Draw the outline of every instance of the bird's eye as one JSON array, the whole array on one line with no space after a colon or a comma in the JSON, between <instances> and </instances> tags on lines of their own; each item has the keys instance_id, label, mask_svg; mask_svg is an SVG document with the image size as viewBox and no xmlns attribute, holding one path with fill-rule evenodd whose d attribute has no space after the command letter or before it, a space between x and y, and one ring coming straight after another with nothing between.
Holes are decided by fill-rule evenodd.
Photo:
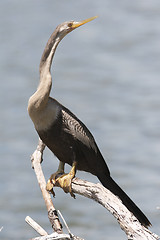
<instances>
[{"instance_id":1,"label":"bird's eye","mask_svg":"<svg viewBox=\"0 0 160 240\"><path fill-rule=\"evenodd\" d=\"M72 25L74 24L70 23L68 25L69 28L73 26Z\"/></svg>"}]
</instances>

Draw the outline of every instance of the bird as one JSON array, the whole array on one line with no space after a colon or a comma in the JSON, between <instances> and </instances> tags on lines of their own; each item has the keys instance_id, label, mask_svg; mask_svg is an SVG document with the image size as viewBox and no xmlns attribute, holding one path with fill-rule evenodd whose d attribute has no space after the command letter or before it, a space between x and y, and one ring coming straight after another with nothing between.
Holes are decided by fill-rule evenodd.
<instances>
[{"instance_id":1,"label":"bird","mask_svg":"<svg viewBox=\"0 0 160 240\"><path fill-rule=\"evenodd\" d=\"M53 185L59 178L59 184L61 185L65 192L69 192L74 197L71 187L71 182L75 175L77 170L80 170L88 172L96 176L105 188L109 190L115 195L119 197L122 202L127 208L139 221L143 226L147 227L151 225L149 220L130 198L112 178L108 167L102 155L92 134L82 121L73 113L54 98L50 97L50 93L52 86L51 65L57 46L64 37L75 29L95 19L97 16L81 21L67 21L57 26L55 30L51 35L47 43L41 58L39 68L40 81L37 89L33 95L29 98L28 105L28 113L40 138L43 142L53 153L59 159L59 166L56 173L52 174L47 184L47 190L51 191ZM70 165L71 169L69 173L65 175L64 167L66 163Z\"/></svg>"}]
</instances>

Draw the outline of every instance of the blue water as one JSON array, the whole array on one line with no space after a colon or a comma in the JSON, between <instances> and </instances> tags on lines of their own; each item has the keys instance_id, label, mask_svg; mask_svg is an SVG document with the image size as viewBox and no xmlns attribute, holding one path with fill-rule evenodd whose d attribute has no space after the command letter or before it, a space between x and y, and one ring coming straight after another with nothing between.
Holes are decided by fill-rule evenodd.
<instances>
[{"instance_id":1,"label":"blue water","mask_svg":"<svg viewBox=\"0 0 160 240\"><path fill-rule=\"evenodd\" d=\"M0 227L4 227L0 234L0 240L12 240L28 239L37 235L25 222L25 217L29 215L42 225L48 232L52 232L47 216L46 209L33 171L30 162L30 156L37 146L37 135L26 110L28 99L36 89L39 80L38 69L40 58L45 45L50 35L58 24L67 20L81 20L96 15L100 15L97 19L78 29L66 37L58 47L52 67L53 81L52 95L76 114L88 127L92 132L109 166L113 177L145 213L152 223L152 231L160 235L159 223L160 213L157 208L160 204L160 178L159 174L160 142L160 6L159 0L111 1L102 0L96 1L71 1L61 0L35 1L1 0L0 5L0 71L1 75L0 100L1 119L0 124L0 195ZM86 239L102 239L116 240L126 239L124 234L113 217L104 209L93 201L77 196L76 200L72 199L61 190L56 189L56 198L54 202L56 208L60 209L73 233ZM43 168L47 179L56 170L58 163L57 159L46 148L44 156ZM84 173L78 173L79 177L95 182L99 181L94 177Z\"/></svg>"}]
</instances>

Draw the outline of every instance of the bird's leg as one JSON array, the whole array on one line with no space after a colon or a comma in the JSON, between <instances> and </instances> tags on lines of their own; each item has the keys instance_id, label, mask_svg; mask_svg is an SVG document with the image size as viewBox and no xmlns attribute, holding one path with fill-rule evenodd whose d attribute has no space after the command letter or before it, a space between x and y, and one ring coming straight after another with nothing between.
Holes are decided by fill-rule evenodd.
<instances>
[{"instance_id":1,"label":"bird's leg","mask_svg":"<svg viewBox=\"0 0 160 240\"><path fill-rule=\"evenodd\" d=\"M64 165L66 164L60 161L59 163L58 170L53 174L51 176L48 181L46 186L46 190L52 193L53 195L54 197L55 195L55 194L53 190L53 188L55 185L57 180L56 180L59 176L64 174Z\"/></svg>"},{"instance_id":2,"label":"bird's leg","mask_svg":"<svg viewBox=\"0 0 160 240\"><path fill-rule=\"evenodd\" d=\"M74 177L75 177L76 171L76 165L77 165L76 161L73 161L72 167L70 172L68 174L64 174L60 176L56 179L56 185L60 187L64 190L65 193L68 193L69 192L72 197L75 198L75 196L72 191L71 186L71 182Z\"/></svg>"},{"instance_id":3,"label":"bird's leg","mask_svg":"<svg viewBox=\"0 0 160 240\"><path fill-rule=\"evenodd\" d=\"M75 196L72 191L71 186L71 182L74 177L75 177L76 171L76 166L77 164L75 160L75 154L73 150L73 160L72 167L70 172L66 174L64 172L64 165L66 164L60 161L58 169L56 173L52 174L50 178L47 183L46 188L49 191L55 196L55 194L53 190L53 187L56 186L61 187L64 191L64 192L68 193L69 192L71 196L75 198Z\"/></svg>"}]
</instances>

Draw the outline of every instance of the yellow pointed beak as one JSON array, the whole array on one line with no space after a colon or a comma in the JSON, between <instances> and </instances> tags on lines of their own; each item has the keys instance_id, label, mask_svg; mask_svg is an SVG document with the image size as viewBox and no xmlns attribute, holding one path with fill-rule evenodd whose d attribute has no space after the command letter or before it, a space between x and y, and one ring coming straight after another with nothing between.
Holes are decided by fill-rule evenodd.
<instances>
[{"instance_id":1,"label":"yellow pointed beak","mask_svg":"<svg viewBox=\"0 0 160 240\"><path fill-rule=\"evenodd\" d=\"M73 22L72 29L74 29L85 24L86 23L87 23L93 20L99 16L95 16L90 18L89 18L85 20L78 22Z\"/></svg>"}]
</instances>

